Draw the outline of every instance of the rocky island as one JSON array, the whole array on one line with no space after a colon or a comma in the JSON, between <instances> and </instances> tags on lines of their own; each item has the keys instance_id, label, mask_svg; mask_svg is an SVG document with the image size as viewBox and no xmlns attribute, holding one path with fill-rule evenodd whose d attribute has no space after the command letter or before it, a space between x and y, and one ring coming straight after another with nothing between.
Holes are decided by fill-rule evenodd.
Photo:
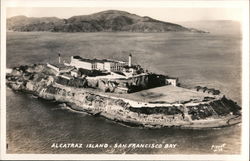
<instances>
[{"instance_id":1,"label":"rocky island","mask_svg":"<svg viewBox=\"0 0 250 161\"><path fill-rule=\"evenodd\" d=\"M16 91L20 91L30 93L39 98L59 102L65 107L71 110L88 113L97 116L101 116L127 125L151 128L173 127L180 128L212 128L223 127L237 124L241 122L241 107L235 102L229 99L218 90L197 86L191 89L188 89L180 86L178 79L164 75L157 74L146 71L139 65L132 64L132 55L130 54L127 62L108 59L89 59L78 56L72 56L69 63L62 61L59 53L58 59L58 63L24 65L7 70L6 80L7 86Z\"/></svg>"},{"instance_id":2,"label":"rocky island","mask_svg":"<svg viewBox=\"0 0 250 161\"><path fill-rule=\"evenodd\" d=\"M241 107L235 102L227 98L218 90L197 86L192 89L181 88L177 78L157 74L146 71L139 65L132 65L132 55L129 55L128 62L106 59L88 59L77 56L71 56L71 63L62 62L59 54L58 63L23 65L12 69L8 69L6 77L7 81L7 86L16 91L20 91L30 93L37 97L49 100L54 100L71 110L82 112L86 112L95 115L102 116L109 119L129 125L153 128L169 127L188 128L211 128L222 127L236 124L241 122Z\"/></svg>"}]
</instances>

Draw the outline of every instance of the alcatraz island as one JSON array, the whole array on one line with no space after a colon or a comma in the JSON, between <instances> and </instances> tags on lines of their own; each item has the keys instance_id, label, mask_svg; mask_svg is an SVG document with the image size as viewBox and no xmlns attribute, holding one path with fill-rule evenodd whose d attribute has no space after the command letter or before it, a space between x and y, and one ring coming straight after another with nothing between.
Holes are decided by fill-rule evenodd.
<instances>
[{"instance_id":1,"label":"alcatraz island","mask_svg":"<svg viewBox=\"0 0 250 161\"><path fill-rule=\"evenodd\" d=\"M11 69L7 69L6 80L7 86L16 91L20 91L30 93L35 97L55 101L61 103L61 106L73 111L84 112L97 116L101 116L114 121L128 125L151 128L173 127L180 128L214 128L228 126L237 124L241 122L241 107L235 102L229 99L218 90L199 86L189 89L180 86L177 78L170 77L166 75L156 74L143 69L140 65L136 65L132 63L132 55L130 54L127 62L108 59L89 59L78 56L72 56L70 62L63 61L59 53L57 63L22 65Z\"/></svg>"}]
</instances>

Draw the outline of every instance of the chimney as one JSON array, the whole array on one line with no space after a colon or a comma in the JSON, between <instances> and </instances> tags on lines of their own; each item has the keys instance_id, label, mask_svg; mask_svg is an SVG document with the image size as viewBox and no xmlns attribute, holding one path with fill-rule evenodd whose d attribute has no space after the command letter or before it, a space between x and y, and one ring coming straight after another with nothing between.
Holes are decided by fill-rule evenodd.
<instances>
[{"instance_id":1,"label":"chimney","mask_svg":"<svg viewBox=\"0 0 250 161\"><path fill-rule=\"evenodd\" d=\"M131 67L132 65L132 54L130 54L129 57L128 66Z\"/></svg>"},{"instance_id":2,"label":"chimney","mask_svg":"<svg viewBox=\"0 0 250 161\"><path fill-rule=\"evenodd\" d=\"M61 57L60 52L58 55L58 60L60 64L61 62Z\"/></svg>"}]
</instances>

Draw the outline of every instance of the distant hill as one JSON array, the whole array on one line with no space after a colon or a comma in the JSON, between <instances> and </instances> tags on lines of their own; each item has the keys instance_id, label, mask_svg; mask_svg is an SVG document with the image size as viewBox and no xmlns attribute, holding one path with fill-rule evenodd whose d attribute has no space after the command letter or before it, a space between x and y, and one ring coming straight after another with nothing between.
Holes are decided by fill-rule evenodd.
<instances>
[{"instance_id":1,"label":"distant hill","mask_svg":"<svg viewBox=\"0 0 250 161\"><path fill-rule=\"evenodd\" d=\"M241 26L240 22L236 21L226 20L205 20L201 21L196 21L178 22L178 23L185 26L192 28L199 28L199 29L207 31L211 33L218 34L241 34Z\"/></svg>"},{"instance_id":2,"label":"distant hill","mask_svg":"<svg viewBox=\"0 0 250 161\"><path fill-rule=\"evenodd\" d=\"M7 30L26 32L31 31L40 31L63 32L101 32L99 31L110 32L122 31L131 32L167 32L172 31L176 32L181 31L194 32L198 32L203 33L203 31L195 29L190 29L177 24L166 22L161 21L148 17L143 17L123 11L113 10L106 11L100 12L89 15L74 16L70 18L66 19L61 19L54 17L44 17L40 18L21 16L17 16L7 19Z\"/></svg>"}]
</instances>

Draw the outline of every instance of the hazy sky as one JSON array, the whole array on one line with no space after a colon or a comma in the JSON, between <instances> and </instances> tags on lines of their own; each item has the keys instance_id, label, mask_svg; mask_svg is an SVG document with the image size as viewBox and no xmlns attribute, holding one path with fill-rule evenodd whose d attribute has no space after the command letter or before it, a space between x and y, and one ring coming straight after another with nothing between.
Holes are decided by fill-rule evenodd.
<instances>
[{"instance_id":1,"label":"hazy sky","mask_svg":"<svg viewBox=\"0 0 250 161\"><path fill-rule=\"evenodd\" d=\"M175 22L182 21L206 20L235 20L240 21L242 16L242 10L238 8L131 8L107 7L103 8L91 7L86 8L58 7L57 8L53 7L47 7L39 8L41 7L26 8L15 7L11 8L7 8L7 18L14 16L20 15L24 15L30 17L49 17L68 18L72 16L79 15L85 15L106 10L114 9L117 10L121 10L136 14L142 16L148 16L159 20Z\"/></svg>"}]
</instances>

